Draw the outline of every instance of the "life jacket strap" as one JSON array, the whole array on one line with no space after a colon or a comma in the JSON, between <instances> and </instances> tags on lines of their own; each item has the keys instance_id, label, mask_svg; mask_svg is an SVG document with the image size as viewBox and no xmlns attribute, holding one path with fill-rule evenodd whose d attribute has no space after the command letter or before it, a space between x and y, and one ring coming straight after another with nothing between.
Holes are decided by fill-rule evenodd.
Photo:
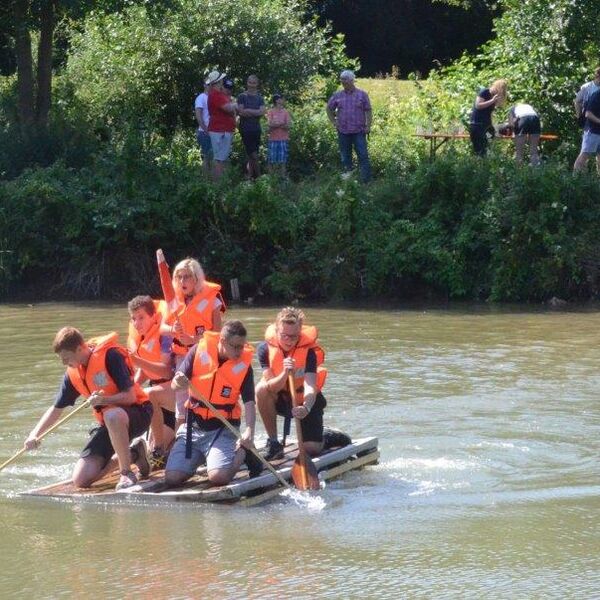
<instances>
[{"instance_id":1,"label":"life jacket strap","mask_svg":"<svg viewBox=\"0 0 600 600\"><path fill-rule=\"evenodd\" d=\"M186 435L185 452L185 456L186 460L191 459L192 453L192 430L193 420L192 416L193 414L190 409L186 409Z\"/></svg>"}]
</instances>

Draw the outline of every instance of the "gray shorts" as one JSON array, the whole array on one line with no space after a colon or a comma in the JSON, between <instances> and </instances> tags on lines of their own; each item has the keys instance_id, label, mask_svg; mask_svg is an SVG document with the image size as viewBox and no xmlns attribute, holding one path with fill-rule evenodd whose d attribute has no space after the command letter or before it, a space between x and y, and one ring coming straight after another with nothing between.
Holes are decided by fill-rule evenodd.
<instances>
[{"instance_id":1,"label":"gray shorts","mask_svg":"<svg viewBox=\"0 0 600 600\"><path fill-rule=\"evenodd\" d=\"M233 133L229 132L214 132L210 131L209 133L213 154L214 160L224 162L228 160L231 152L233 137Z\"/></svg>"},{"instance_id":2,"label":"gray shorts","mask_svg":"<svg viewBox=\"0 0 600 600\"><path fill-rule=\"evenodd\" d=\"M591 133L589 130L584 130L583 135L581 153L588 154L595 154L600 153L600 134Z\"/></svg>"},{"instance_id":3,"label":"gray shorts","mask_svg":"<svg viewBox=\"0 0 600 600\"><path fill-rule=\"evenodd\" d=\"M190 459L185 459L186 435L187 427L185 423L178 428L176 439L169 455L165 471L176 471L183 472L191 476L204 461L206 456L207 471L228 468L233 464L236 448L237 438L226 428L209 431L203 431L194 423L192 429L192 455Z\"/></svg>"}]
</instances>

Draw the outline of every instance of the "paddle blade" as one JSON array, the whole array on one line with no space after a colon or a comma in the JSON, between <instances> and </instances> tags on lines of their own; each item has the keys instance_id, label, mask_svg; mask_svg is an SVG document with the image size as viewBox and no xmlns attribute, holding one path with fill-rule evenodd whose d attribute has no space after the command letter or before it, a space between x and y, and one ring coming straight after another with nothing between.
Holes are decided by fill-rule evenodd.
<instances>
[{"instance_id":1,"label":"paddle blade","mask_svg":"<svg viewBox=\"0 0 600 600\"><path fill-rule=\"evenodd\" d=\"M171 314L178 310L178 303L173 286L168 264L167 263L163 253L162 249L158 249L156 253L159 275L162 290L164 299Z\"/></svg>"},{"instance_id":2,"label":"paddle blade","mask_svg":"<svg viewBox=\"0 0 600 600\"><path fill-rule=\"evenodd\" d=\"M317 470L311 459L307 455L301 456L299 454L294 463L291 473L292 479L297 489L302 490L320 490L320 483Z\"/></svg>"}]
</instances>

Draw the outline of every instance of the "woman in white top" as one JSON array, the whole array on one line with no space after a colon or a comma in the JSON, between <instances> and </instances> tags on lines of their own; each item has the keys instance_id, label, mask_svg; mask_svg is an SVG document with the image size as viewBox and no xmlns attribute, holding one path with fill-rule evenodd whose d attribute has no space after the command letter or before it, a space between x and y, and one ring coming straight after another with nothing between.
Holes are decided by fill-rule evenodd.
<instances>
[{"instance_id":1,"label":"woman in white top","mask_svg":"<svg viewBox=\"0 0 600 600\"><path fill-rule=\"evenodd\" d=\"M515 140L516 160L519 165L523 162L524 147L527 142L529 146L530 164L536 166L540 164L539 150L538 149L541 131L541 126L539 116L535 110L531 105L523 103L518 103L509 110L508 117L509 124L514 132Z\"/></svg>"}]
</instances>

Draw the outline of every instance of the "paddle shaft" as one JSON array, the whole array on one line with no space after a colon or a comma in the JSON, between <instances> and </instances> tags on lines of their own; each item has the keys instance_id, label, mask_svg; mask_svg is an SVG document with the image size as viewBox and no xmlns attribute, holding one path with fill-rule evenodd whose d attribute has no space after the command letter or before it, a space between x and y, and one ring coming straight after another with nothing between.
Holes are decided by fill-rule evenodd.
<instances>
[{"instance_id":1,"label":"paddle shaft","mask_svg":"<svg viewBox=\"0 0 600 600\"><path fill-rule=\"evenodd\" d=\"M297 442L298 442L299 455L303 457L305 456L305 452L302 431L301 424L301 420L295 416L294 420L295 422ZM293 373L290 371L288 375L288 383L293 407L297 406L294 378Z\"/></svg>"},{"instance_id":2,"label":"paddle shaft","mask_svg":"<svg viewBox=\"0 0 600 600\"><path fill-rule=\"evenodd\" d=\"M194 395L194 397L204 404L214 415L217 418L221 421L223 425L233 433L239 441L242 437L239 431L226 419L219 413L217 408L207 399L203 397L203 396L190 380L189 383L189 387ZM289 484L277 471L254 447L249 448L243 447L253 453L269 471L271 471L283 486L292 489Z\"/></svg>"},{"instance_id":3,"label":"paddle shaft","mask_svg":"<svg viewBox=\"0 0 600 600\"><path fill-rule=\"evenodd\" d=\"M45 436L49 434L56 429L61 425L72 418L76 413L89 406L89 399L86 399L81 405L73 410L67 415L62 418L37 437L38 441L42 440ZM3 463L0 467L0 471L13 462L24 453L28 450L24 447L9 459Z\"/></svg>"}]
</instances>

